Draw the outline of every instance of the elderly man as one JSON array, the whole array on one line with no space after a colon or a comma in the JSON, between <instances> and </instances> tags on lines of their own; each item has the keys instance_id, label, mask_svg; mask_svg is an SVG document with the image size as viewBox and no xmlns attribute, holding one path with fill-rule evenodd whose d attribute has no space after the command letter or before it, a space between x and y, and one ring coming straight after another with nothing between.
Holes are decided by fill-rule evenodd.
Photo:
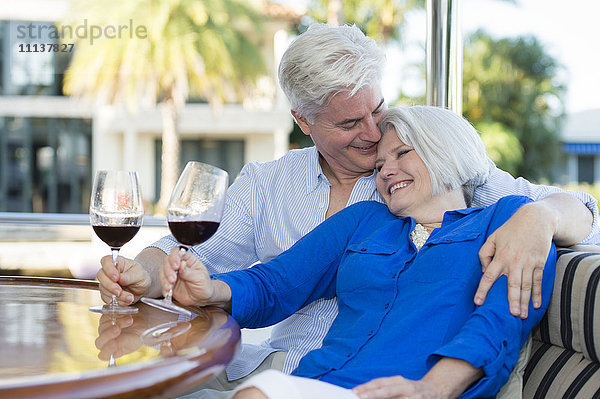
<instances>
[{"instance_id":1,"label":"elderly man","mask_svg":"<svg viewBox=\"0 0 600 399\"><path fill-rule=\"evenodd\" d=\"M265 163L252 162L246 165L229 190L223 218L219 230L210 240L193 248L193 252L212 273L246 268L257 262L267 262L285 250L327 218L349 205L366 200L383 201L376 190L374 167L380 135L377 124L386 107L381 91L381 80L385 57L375 42L353 26L334 27L316 23L293 42L283 56L279 68L280 85L291 103L291 113L304 133L311 136L315 146L289 152L277 160ZM526 318L530 296L536 308L541 304L541 275L553 239L557 245L600 242L597 201L584 193L565 193L556 188L533 185L521 178L515 179L505 172L495 169L487 183L476 190L472 206L486 206L511 193L530 196L535 202L524 206L486 241L480 251L480 259L485 272L474 301L480 305L493 282L502 274L508 274L511 313ZM336 299L315 301L273 328L270 339L259 346L244 345L242 352L227 369L228 380L237 380L260 368L280 368L289 374L305 354L319 346L337 312ZM143 296L161 296L159 273L169 253L178 243L169 235L143 251L133 260L120 257L116 269L108 257L102 259L102 268L98 273L103 299L108 302L114 293L121 303L133 303ZM176 284L175 297L183 287ZM229 389L225 382L221 389Z\"/></svg>"}]
</instances>

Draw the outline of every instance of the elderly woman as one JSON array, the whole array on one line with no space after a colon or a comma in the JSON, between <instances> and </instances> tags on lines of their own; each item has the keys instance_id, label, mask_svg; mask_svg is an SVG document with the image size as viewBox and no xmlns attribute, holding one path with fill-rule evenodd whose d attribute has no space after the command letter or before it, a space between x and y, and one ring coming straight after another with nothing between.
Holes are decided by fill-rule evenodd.
<instances>
[{"instance_id":1,"label":"elderly woman","mask_svg":"<svg viewBox=\"0 0 600 399\"><path fill-rule=\"evenodd\" d=\"M521 346L545 312L553 283L556 254L553 246L544 267L542 305L540 309L530 308L527 320L512 316L508 309L506 277L501 277L491 289L486 301L477 308L472 300L482 274L477 251L488 237L530 199L520 196L505 197L492 206L468 208L475 188L487 179L491 167L478 133L466 120L450 111L433 107L417 106L389 109L378 124L383 134L377 154L377 188L387 206L373 201L357 203L337 213L272 261L246 270L210 276L191 253L184 256L178 279L187 289L186 303L224 306L243 327L263 327L277 323L313 301L337 296L339 312L321 347L307 354L293 373L297 379L272 370L265 376L260 374L246 384L257 388L238 392L272 398L357 397L456 397L464 391L463 397L493 397L506 381L517 360ZM176 266L166 265L164 275L173 278ZM163 290L171 284L163 277ZM452 390L448 390L447 379L452 379Z\"/></svg>"}]
</instances>

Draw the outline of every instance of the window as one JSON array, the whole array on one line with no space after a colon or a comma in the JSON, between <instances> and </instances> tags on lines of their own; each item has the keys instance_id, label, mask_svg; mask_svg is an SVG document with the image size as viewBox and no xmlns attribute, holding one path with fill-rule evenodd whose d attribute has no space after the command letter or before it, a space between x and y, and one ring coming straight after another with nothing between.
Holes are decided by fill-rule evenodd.
<instances>
[{"instance_id":1,"label":"window","mask_svg":"<svg viewBox=\"0 0 600 399\"><path fill-rule=\"evenodd\" d=\"M594 155L578 155L578 181L581 182L592 184L595 182L594 175Z\"/></svg>"},{"instance_id":2,"label":"window","mask_svg":"<svg viewBox=\"0 0 600 399\"><path fill-rule=\"evenodd\" d=\"M0 62L2 69L0 76L0 94L9 95L61 95L63 74L71 56L71 52L52 51L41 51L42 47L45 50L50 46L58 43L58 39L51 33L55 28L53 23L47 22L17 21L0 21Z\"/></svg>"},{"instance_id":3,"label":"window","mask_svg":"<svg viewBox=\"0 0 600 399\"><path fill-rule=\"evenodd\" d=\"M0 119L0 211L9 212L87 213L91 183L90 159L91 147L91 123L87 120L68 118L45 118L5 117Z\"/></svg>"},{"instance_id":4,"label":"window","mask_svg":"<svg viewBox=\"0 0 600 399\"><path fill-rule=\"evenodd\" d=\"M221 168L229 173L230 185L238 175L243 167L244 153L244 140L230 140L188 139L186 140L181 140L180 147L181 154L180 159L180 172L188 161L198 161L207 163ZM155 200L158 201L160 194L161 160L162 144L161 140L157 140L155 146L156 174L155 176L156 188Z\"/></svg>"}]
</instances>

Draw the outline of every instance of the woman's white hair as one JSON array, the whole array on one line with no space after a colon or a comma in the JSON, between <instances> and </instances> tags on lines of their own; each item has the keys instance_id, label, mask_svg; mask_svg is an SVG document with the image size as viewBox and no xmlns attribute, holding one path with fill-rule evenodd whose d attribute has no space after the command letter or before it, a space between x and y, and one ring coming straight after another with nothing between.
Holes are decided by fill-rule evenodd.
<instances>
[{"instance_id":1,"label":"woman's white hair","mask_svg":"<svg viewBox=\"0 0 600 399\"><path fill-rule=\"evenodd\" d=\"M475 188L485 183L494 167L493 163L488 157L483 143L477 130L463 117L447 109L431 106L413 106L411 107L397 107L388 109L380 120L378 126L383 134L392 128L403 143L413 148L423 161L430 175L433 196L462 187L466 202L469 207Z\"/></svg>"},{"instance_id":2,"label":"woman's white hair","mask_svg":"<svg viewBox=\"0 0 600 399\"><path fill-rule=\"evenodd\" d=\"M348 92L350 97L363 88L380 84L386 56L373 39L366 37L357 26L334 26L318 23L312 25L294 41L290 45L283 55L279 65L279 82L291 105L291 109L312 123L334 95L343 92Z\"/></svg>"}]
</instances>

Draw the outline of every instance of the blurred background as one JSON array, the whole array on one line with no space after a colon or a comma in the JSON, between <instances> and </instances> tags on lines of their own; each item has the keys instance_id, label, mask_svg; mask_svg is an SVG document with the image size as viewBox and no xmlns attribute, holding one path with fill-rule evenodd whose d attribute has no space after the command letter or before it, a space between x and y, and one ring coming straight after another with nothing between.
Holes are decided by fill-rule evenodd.
<instances>
[{"instance_id":1,"label":"blurred background","mask_svg":"<svg viewBox=\"0 0 600 399\"><path fill-rule=\"evenodd\" d=\"M147 216L141 231L120 253L131 257L168 231L161 215L180 171L188 160L204 161L227 170L233 180L246 162L275 160L289 149L313 145L294 125L276 76L278 60L290 41L314 22L357 24L386 50L388 61L383 91L389 105L425 103L426 0L93 0L2 0L0 10L0 273L94 278L100 259L109 249L93 235L87 217L93 173L99 169L123 169L139 171ZM573 0L567 3L556 0L463 0L458 2L463 46L462 83L462 114L478 128L491 156L500 168L538 183L559 185L600 195L600 76L597 72L600 55L599 29L600 3L587 0Z\"/></svg>"}]
</instances>

